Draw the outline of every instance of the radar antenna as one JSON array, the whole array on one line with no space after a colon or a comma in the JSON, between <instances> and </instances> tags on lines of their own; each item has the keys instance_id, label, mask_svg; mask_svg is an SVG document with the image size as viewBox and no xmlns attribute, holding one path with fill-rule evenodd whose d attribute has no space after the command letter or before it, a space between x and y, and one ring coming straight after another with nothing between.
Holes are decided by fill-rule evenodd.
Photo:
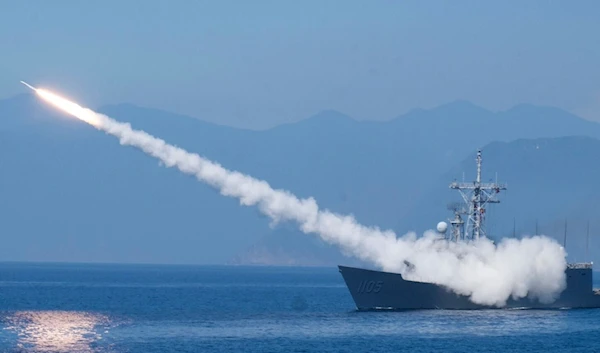
<instances>
[{"instance_id":1,"label":"radar antenna","mask_svg":"<svg viewBox=\"0 0 600 353\"><path fill-rule=\"evenodd\" d=\"M461 215L467 214L467 211L462 204L458 202L450 203L447 208L454 212L454 218L449 220L452 227L452 229L449 236L446 237L447 239L455 241L459 241L463 232L464 227L464 223L463 219Z\"/></svg>"},{"instance_id":2,"label":"radar antenna","mask_svg":"<svg viewBox=\"0 0 600 353\"><path fill-rule=\"evenodd\" d=\"M476 156L477 168L476 180L472 183L462 182L452 182L449 187L454 190L458 190L464 202L463 207L454 209L455 213L455 218L450 222L453 226L453 236L454 240L464 239L465 240L475 240L486 236L484 224L485 220L486 205L500 202L495 196L502 190L506 190L506 184L502 184L497 182L485 183L481 183L482 156L480 148ZM461 214L466 214L466 222L462 220Z\"/></svg>"}]
</instances>

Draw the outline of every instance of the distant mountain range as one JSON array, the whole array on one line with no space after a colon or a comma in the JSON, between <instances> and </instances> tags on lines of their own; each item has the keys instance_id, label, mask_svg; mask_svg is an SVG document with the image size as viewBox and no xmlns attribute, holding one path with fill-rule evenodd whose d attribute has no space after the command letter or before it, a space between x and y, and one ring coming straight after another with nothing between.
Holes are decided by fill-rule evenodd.
<instances>
[{"instance_id":1,"label":"distant mountain range","mask_svg":"<svg viewBox=\"0 0 600 353\"><path fill-rule=\"evenodd\" d=\"M357 121L337 111L324 111L303 121L262 131L236 129L162 111L123 104L100 107L98 111L221 163L225 167L267 180L273 187L287 189L301 197L314 196L322 207L341 213L352 213L362 223L396 230L400 235L410 230L422 231L451 216L445 205L458 196L449 192L447 184L464 173L470 181L474 175L476 148L484 148L484 177L498 177L510 185L502 204L491 210L490 226L499 234L511 235L514 220L520 230L528 230L536 220L560 238L556 224L565 218L582 220L595 216L595 186L600 169L594 161L600 159L600 125L555 108L520 105L506 111L494 113L461 100L428 110L417 109L388 122ZM269 229L268 220L252 208L239 206L236 200L223 197L210 188L174 170L158 167L157 161L80 122L59 115L28 94L0 101L0 231L5 240L0 248L0 260L266 264L330 265L353 262L311 235L300 234L291 224Z\"/></svg>"}]
</instances>

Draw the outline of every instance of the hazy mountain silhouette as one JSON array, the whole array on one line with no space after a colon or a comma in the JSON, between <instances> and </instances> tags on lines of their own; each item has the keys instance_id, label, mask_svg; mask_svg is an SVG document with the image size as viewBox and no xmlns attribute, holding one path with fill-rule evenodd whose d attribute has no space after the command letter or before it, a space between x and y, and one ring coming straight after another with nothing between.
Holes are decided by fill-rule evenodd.
<instances>
[{"instance_id":1,"label":"hazy mountain silhouette","mask_svg":"<svg viewBox=\"0 0 600 353\"><path fill-rule=\"evenodd\" d=\"M237 263L254 262L249 254L258 247L279 249L279 258L303 258L319 264L342 261L334 248L315 241L314 235L301 235L291 227L268 229L268 221L253 208L243 207L190 177L159 166L157 161L132 148L120 146L117 140L84 124L56 113L28 94L0 101L0 230L6 239L0 250L0 258L8 260L42 260L206 263L225 262L237 255ZM575 135L600 137L600 124L586 121L559 109L521 105L507 111L495 113L459 100L430 110L416 110L387 122L356 121L338 112L325 111L305 120L263 131L236 129L166 112L124 104L105 106L97 110L175 144L219 162L224 166L268 181L273 187L287 189L302 197L314 196L322 207L341 213L352 213L364 224L396 229L401 233L430 221L423 214L447 217L444 200L430 191L438 187L447 188L449 171L480 147L494 141ZM496 144L485 149L501 151L513 145ZM493 161L494 153L486 151L484 164ZM502 168L499 176L508 177L511 172ZM466 172L472 171L472 157L467 158L470 168Z\"/></svg>"}]
</instances>

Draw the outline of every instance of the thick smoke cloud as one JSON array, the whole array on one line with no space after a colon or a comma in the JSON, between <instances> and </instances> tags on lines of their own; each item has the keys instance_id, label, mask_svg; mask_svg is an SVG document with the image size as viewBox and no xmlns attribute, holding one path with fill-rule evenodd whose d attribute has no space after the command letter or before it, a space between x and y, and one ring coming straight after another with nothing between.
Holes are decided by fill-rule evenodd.
<instances>
[{"instance_id":1,"label":"thick smoke cloud","mask_svg":"<svg viewBox=\"0 0 600 353\"><path fill-rule=\"evenodd\" d=\"M384 270L401 273L406 279L441 284L460 294L469 296L473 302L486 305L503 306L508 298L522 298L528 296L544 302L552 302L566 286L565 272L566 264L565 253L562 247L550 238L537 236L521 239L505 239L496 245L484 238L470 243L457 243L439 239L434 232L426 232L421 238L412 233L399 237L392 231L361 225L352 216L336 214L328 210L321 210L314 198L300 199L287 191L274 189L265 181L259 180L235 171L228 170L216 163L167 143L142 131L132 129L130 124L118 122L106 116L81 107L46 90L37 90L38 94L47 101L59 108L118 138L121 144L133 146L158 159L167 167L175 167L218 190L222 195L237 198L242 206L255 206L275 223L284 221L295 222L303 232L317 235L327 242L337 245L345 253L374 264Z\"/></svg>"}]
</instances>

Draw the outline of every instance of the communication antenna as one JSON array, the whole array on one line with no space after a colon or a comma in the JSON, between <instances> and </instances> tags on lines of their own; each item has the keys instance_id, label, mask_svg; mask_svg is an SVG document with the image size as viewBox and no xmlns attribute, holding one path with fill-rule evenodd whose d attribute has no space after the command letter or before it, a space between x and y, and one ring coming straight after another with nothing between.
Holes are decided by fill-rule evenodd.
<instances>
[{"instance_id":1,"label":"communication antenna","mask_svg":"<svg viewBox=\"0 0 600 353\"><path fill-rule=\"evenodd\" d=\"M567 235L567 221L565 218L564 238L563 247L566 251Z\"/></svg>"},{"instance_id":2,"label":"communication antenna","mask_svg":"<svg viewBox=\"0 0 600 353\"><path fill-rule=\"evenodd\" d=\"M535 227L535 234L533 235L539 235L538 228L538 221L536 218Z\"/></svg>"},{"instance_id":3,"label":"communication antenna","mask_svg":"<svg viewBox=\"0 0 600 353\"><path fill-rule=\"evenodd\" d=\"M588 261L589 257L588 259L589 241L589 235L590 223L588 219L587 226L586 240L585 257L586 261Z\"/></svg>"},{"instance_id":4,"label":"communication antenna","mask_svg":"<svg viewBox=\"0 0 600 353\"><path fill-rule=\"evenodd\" d=\"M516 218L513 218L513 238L516 238Z\"/></svg>"}]
</instances>

